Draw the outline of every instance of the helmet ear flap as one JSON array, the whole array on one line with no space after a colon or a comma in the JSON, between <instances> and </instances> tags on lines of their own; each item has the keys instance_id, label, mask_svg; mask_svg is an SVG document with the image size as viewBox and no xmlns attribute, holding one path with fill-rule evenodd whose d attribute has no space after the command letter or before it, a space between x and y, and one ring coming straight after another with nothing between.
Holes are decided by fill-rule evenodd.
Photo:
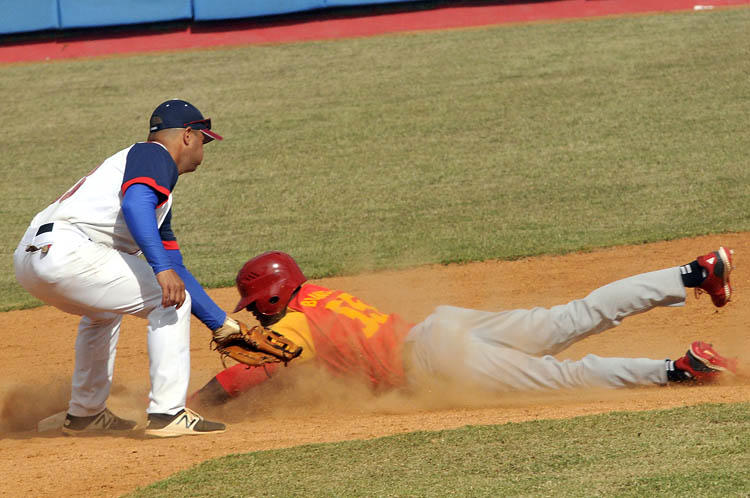
<instances>
[{"instance_id":1,"label":"helmet ear flap","mask_svg":"<svg viewBox=\"0 0 750 498\"><path fill-rule=\"evenodd\" d=\"M277 271L258 278L255 293L255 302L257 311L264 315L275 315L281 312L287 305L291 299L292 291L289 287L286 275L283 271Z\"/></svg>"}]
</instances>

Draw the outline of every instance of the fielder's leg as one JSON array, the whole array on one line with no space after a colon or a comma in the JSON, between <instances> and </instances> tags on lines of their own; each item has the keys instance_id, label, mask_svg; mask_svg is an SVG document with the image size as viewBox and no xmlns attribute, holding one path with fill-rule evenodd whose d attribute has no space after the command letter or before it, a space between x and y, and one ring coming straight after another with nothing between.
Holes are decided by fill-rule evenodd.
<instances>
[{"instance_id":1,"label":"fielder's leg","mask_svg":"<svg viewBox=\"0 0 750 498\"><path fill-rule=\"evenodd\" d=\"M122 319L121 315L112 314L107 317L103 316L95 320L88 317L83 317L79 324L75 347L75 367L72 380L72 387L68 413L77 417L86 417L98 414L104 410L111 388L117 344Z\"/></svg>"},{"instance_id":2,"label":"fielder's leg","mask_svg":"<svg viewBox=\"0 0 750 498\"><path fill-rule=\"evenodd\" d=\"M151 389L149 396L150 400L147 412L174 415L183 409L185 405L190 373L190 329L189 325L191 310L191 296L186 292L186 300L178 310L173 307L166 308L159 306L153 309L148 316L148 346L150 367Z\"/></svg>"},{"instance_id":3,"label":"fielder's leg","mask_svg":"<svg viewBox=\"0 0 750 498\"><path fill-rule=\"evenodd\" d=\"M179 404L184 405L189 377L189 333L190 299L178 310L161 307L162 291L148 263L139 257L123 253L90 241L76 230L63 225L62 229L55 228L49 251L25 252L26 235L14 256L17 279L30 293L61 310L89 318L82 322L82 332L74 377L81 386L95 385L104 389L96 394L82 394L83 389L77 389L72 409L79 413L90 413L101 405L101 398L109 393L109 383L100 380L108 377L110 365L114 363L114 354L117 335L112 328L115 323L105 324L114 315L132 314L149 320L149 353L151 361L152 386L150 410L164 406L171 412ZM93 343L98 351L96 359L86 358L84 351ZM107 362L99 357L105 354L105 344L110 344ZM89 373L88 368L94 368L97 372Z\"/></svg>"}]
</instances>

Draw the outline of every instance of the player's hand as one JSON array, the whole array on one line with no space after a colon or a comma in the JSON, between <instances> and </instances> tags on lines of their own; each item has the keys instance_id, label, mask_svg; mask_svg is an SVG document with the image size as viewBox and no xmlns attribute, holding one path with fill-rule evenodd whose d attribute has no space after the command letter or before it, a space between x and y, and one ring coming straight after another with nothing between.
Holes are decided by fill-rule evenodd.
<instances>
[{"instance_id":1,"label":"player's hand","mask_svg":"<svg viewBox=\"0 0 750 498\"><path fill-rule=\"evenodd\" d=\"M169 269L156 274L156 278L162 290L162 306L164 307L175 306L178 310L182 305L186 298L186 294L184 282L174 270Z\"/></svg>"}]
</instances>

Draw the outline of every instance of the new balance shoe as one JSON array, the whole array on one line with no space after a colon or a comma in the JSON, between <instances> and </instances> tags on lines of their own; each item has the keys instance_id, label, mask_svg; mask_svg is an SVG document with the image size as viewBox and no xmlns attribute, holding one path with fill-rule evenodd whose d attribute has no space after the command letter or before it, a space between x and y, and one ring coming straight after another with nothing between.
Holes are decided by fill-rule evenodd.
<instances>
[{"instance_id":1,"label":"new balance shoe","mask_svg":"<svg viewBox=\"0 0 750 498\"><path fill-rule=\"evenodd\" d=\"M715 306L720 307L724 306L731 298L732 289L730 283L730 274L734 267L733 257L735 253L730 249L721 246L718 250L697 258L697 263L706 271L706 277L699 287L696 287L696 298L701 292L705 292L709 294Z\"/></svg>"},{"instance_id":2,"label":"new balance shoe","mask_svg":"<svg viewBox=\"0 0 750 498\"><path fill-rule=\"evenodd\" d=\"M186 408L174 415L164 414L148 414L148 420L145 431L145 436L158 437L176 437L186 435L199 435L223 433L226 427L223 423L208 421L192 410Z\"/></svg>"},{"instance_id":3,"label":"new balance shoe","mask_svg":"<svg viewBox=\"0 0 750 498\"><path fill-rule=\"evenodd\" d=\"M110 410L106 409L96 415L80 417L67 414L63 423L62 432L67 435L87 435L124 434L134 430L137 425L135 421L124 419L113 414Z\"/></svg>"},{"instance_id":4,"label":"new balance shoe","mask_svg":"<svg viewBox=\"0 0 750 498\"><path fill-rule=\"evenodd\" d=\"M722 372L727 371L734 373L737 371L737 358L725 358L713 349L713 345L702 341L696 341L691 344L690 348L685 355L674 362L674 369L667 374L670 380L680 381L684 380L707 381L715 380Z\"/></svg>"}]
</instances>

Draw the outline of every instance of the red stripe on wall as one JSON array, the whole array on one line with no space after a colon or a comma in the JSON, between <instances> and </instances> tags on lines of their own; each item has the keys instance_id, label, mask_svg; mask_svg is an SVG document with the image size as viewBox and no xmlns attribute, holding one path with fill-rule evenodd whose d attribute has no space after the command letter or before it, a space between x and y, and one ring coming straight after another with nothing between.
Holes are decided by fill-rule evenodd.
<instances>
[{"instance_id":1,"label":"red stripe on wall","mask_svg":"<svg viewBox=\"0 0 750 498\"><path fill-rule=\"evenodd\" d=\"M177 31L152 33L144 31L109 35L94 32L86 38L66 38L56 41L43 40L0 46L0 63L39 61L118 54L179 50L223 46L238 46L250 44L283 43L300 41L371 36L386 33L433 30L547 20L687 10L693 10L695 5L704 3L716 8L750 4L750 0L719 0L702 2L698 0L562 0L549 2L467 5L404 12L404 3L389 12L387 7L377 7L378 14L359 17L344 16L323 12L270 18L229 22L221 24L191 26Z\"/></svg>"}]
</instances>

